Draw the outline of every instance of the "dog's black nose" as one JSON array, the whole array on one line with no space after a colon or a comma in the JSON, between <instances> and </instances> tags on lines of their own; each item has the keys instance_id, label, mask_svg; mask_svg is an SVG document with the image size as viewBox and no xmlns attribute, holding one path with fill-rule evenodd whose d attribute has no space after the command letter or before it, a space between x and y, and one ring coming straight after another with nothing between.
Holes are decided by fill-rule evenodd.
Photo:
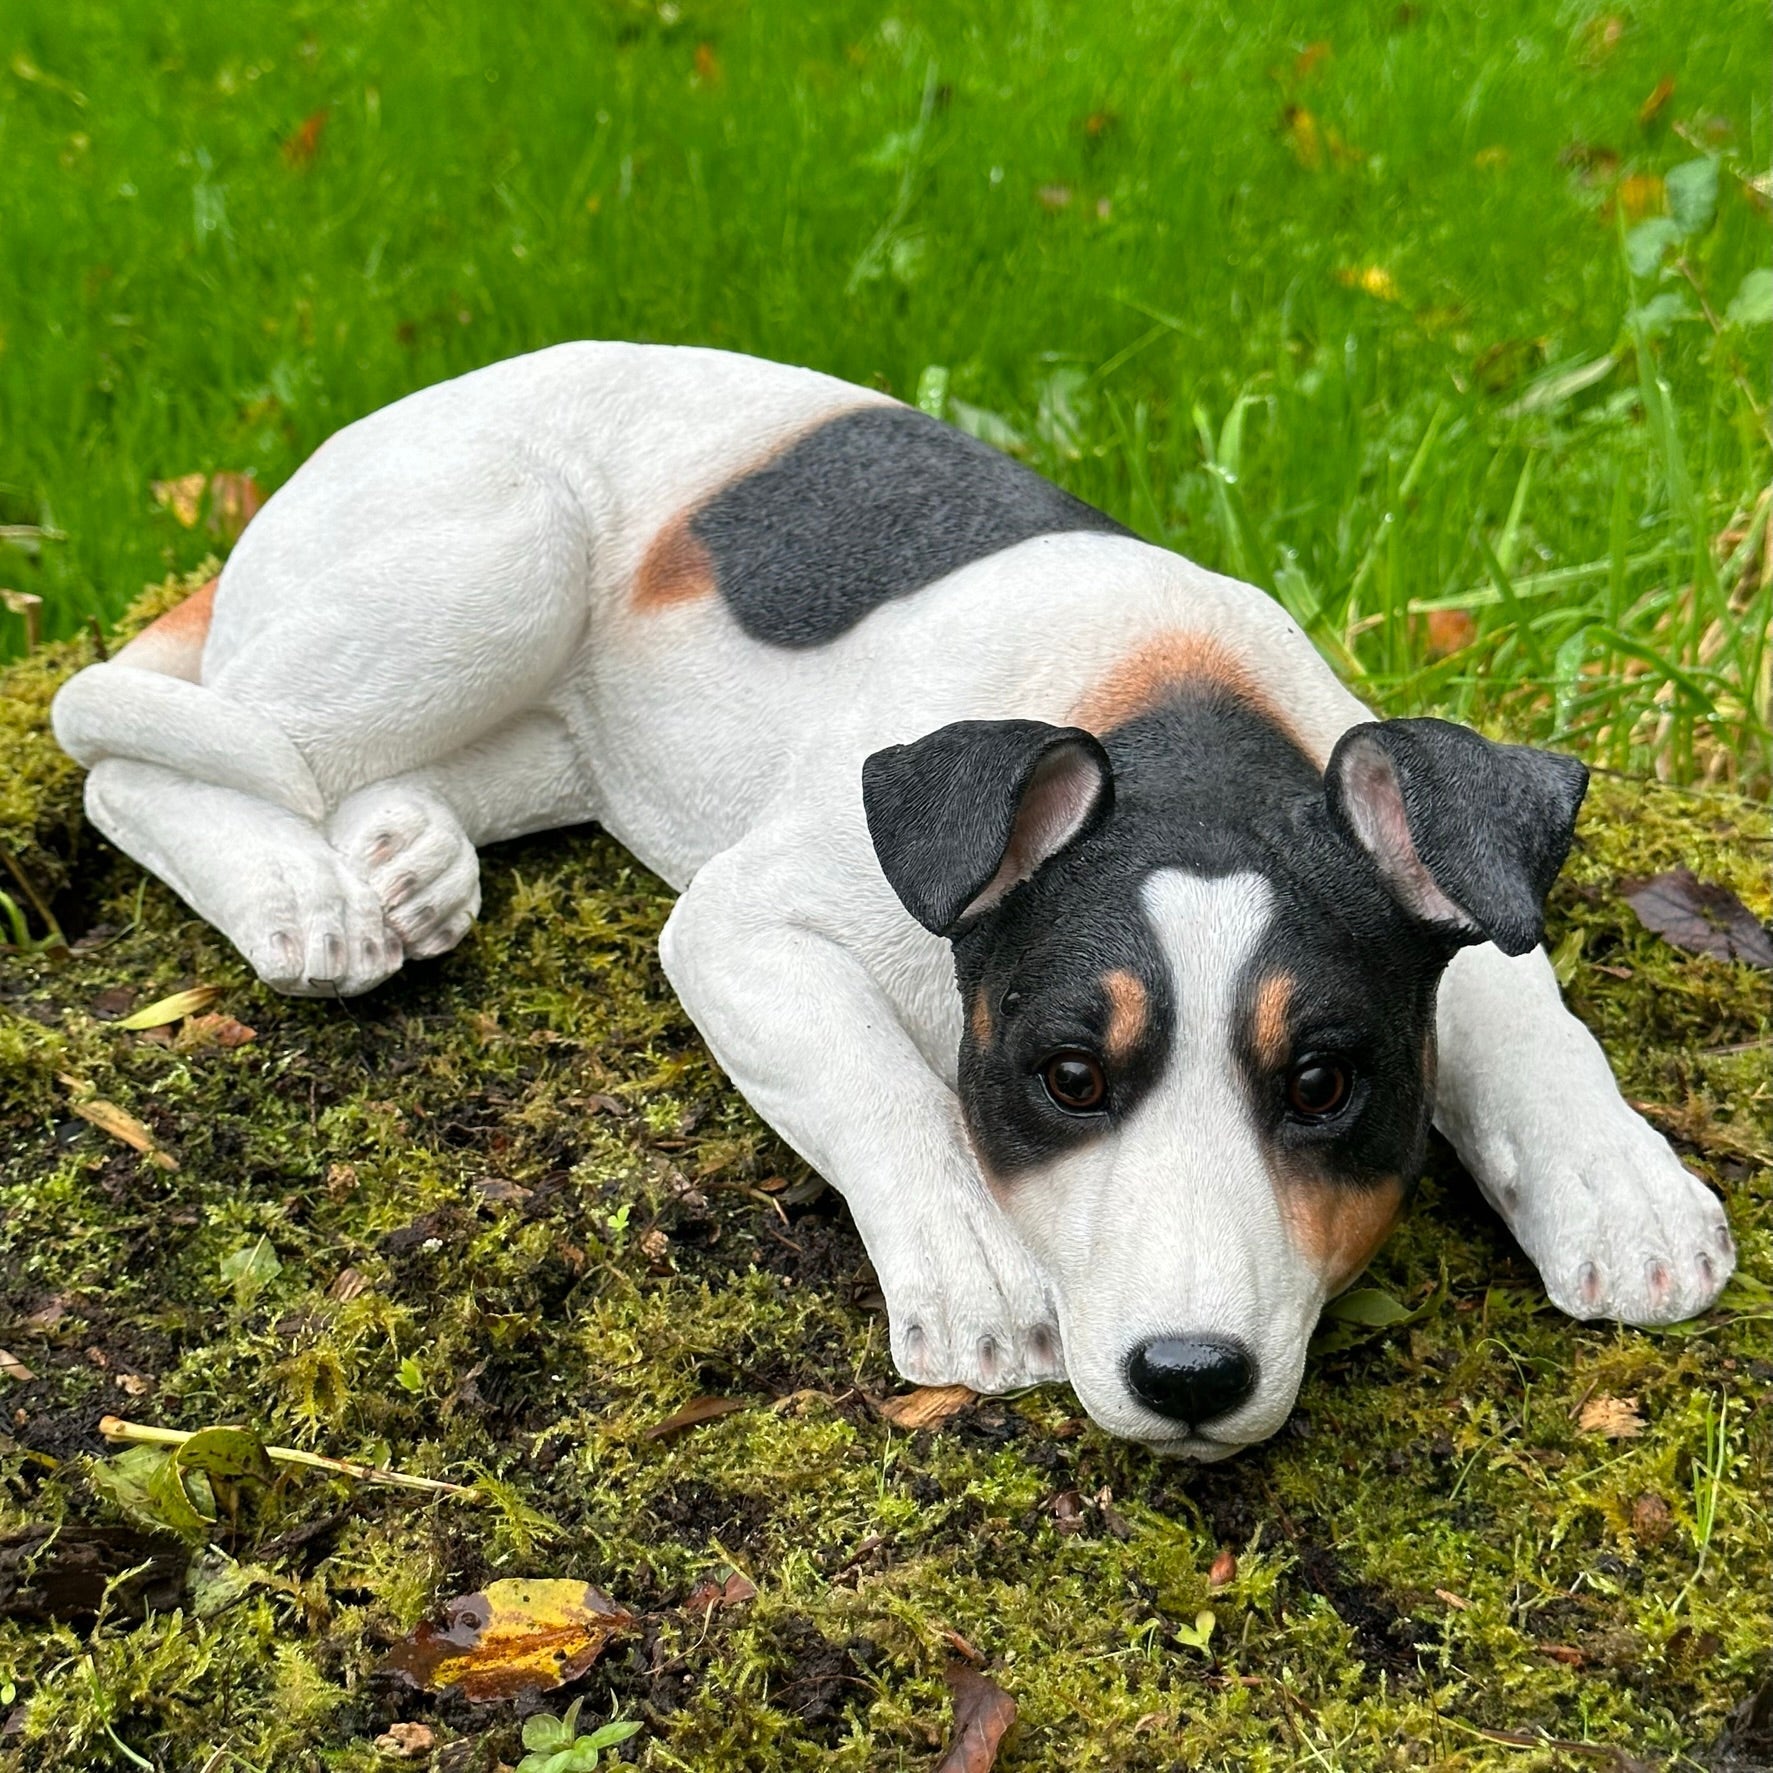
<instances>
[{"instance_id":1,"label":"dog's black nose","mask_svg":"<svg viewBox=\"0 0 1773 1773\"><path fill-rule=\"evenodd\" d=\"M1125 1372L1130 1389L1151 1411L1198 1428L1230 1413L1249 1398L1256 1385L1256 1365L1250 1354L1236 1342L1213 1338L1155 1339L1132 1351Z\"/></svg>"}]
</instances>

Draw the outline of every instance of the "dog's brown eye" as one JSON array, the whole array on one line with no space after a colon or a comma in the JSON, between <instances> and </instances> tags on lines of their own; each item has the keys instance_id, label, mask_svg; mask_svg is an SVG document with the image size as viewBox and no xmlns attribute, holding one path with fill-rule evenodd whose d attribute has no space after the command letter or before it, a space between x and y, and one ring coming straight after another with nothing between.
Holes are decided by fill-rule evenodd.
<instances>
[{"instance_id":1,"label":"dog's brown eye","mask_svg":"<svg viewBox=\"0 0 1773 1773\"><path fill-rule=\"evenodd\" d=\"M1295 1115L1304 1120L1322 1120L1331 1117L1345 1104L1350 1088L1350 1073L1345 1064L1334 1056L1308 1055L1293 1066L1287 1077L1286 1091L1288 1106Z\"/></svg>"},{"instance_id":2,"label":"dog's brown eye","mask_svg":"<svg viewBox=\"0 0 1773 1773\"><path fill-rule=\"evenodd\" d=\"M1075 1050L1057 1054L1048 1059L1042 1069L1041 1076L1048 1095L1059 1108L1072 1113L1086 1113L1099 1109L1106 1098L1106 1079L1100 1062L1092 1055Z\"/></svg>"}]
</instances>

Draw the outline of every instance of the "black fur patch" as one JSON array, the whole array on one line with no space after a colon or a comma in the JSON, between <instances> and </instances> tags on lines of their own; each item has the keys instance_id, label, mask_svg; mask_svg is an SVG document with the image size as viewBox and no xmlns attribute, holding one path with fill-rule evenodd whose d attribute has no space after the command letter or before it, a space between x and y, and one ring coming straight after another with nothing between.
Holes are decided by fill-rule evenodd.
<instances>
[{"instance_id":1,"label":"black fur patch","mask_svg":"<svg viewBox=\"0 0 1773 1773\"><path fill-rule=\"evenodd\" d=\"M1075 531L1131 535L1122 525L989 446L912 408L882 405L840 415L808 433L768 464L730 483L691 516L688 528L709 556L720 592L747 635L790 649L818 646L845 633L881 604L905 596L973 562L1039 535Z\"/></svg>"}]
</instances>

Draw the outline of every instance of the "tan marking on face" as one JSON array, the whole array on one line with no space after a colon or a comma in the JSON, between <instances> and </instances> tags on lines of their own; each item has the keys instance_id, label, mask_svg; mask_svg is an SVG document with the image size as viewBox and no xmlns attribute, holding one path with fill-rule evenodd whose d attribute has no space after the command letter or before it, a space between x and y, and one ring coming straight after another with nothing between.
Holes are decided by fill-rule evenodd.
<instances>
[{"instance_id":1,"label":"tan marking on face","mask_svg":"<svg viewBox=\"0 0 1773 1773\"><path fill-rule=\"evenodd\" d=\"M716 590L716 578L707 551L690 529L693 512L674 517L655 535L642 560L633 583L632 600L637 610L652 611L706 597Z\"/></svg>"},{"instance_id":2,"label":"tan marking on face","mask_svg":"<svg viewBox=\"0 0 1773 1773\"><path fill-rule=\"evenodd\" d=\"M1295 988L1295 979L1288 973L1272 973L1263 978L1257 989L1252 1018L1252 1042L1257 1061L1270 1070L1278 1069L1290 1055L1290 1037L1288 1015Z\"/></svg>"},{"instance_id":3,"label":"tan marking on face","mask_svg":"<svg viewBox=\"0 0 1773 1773\"><path fill-rule=\"evenodd\" d=\"M1142 982L1130 972L1116 968L1104 976L1102 983L1111 1008L1104 1043L1107 1056L1115 1060L1122 1060L1134 1049L1145 1033L1148 1020L1148 994Z\"/></svg>"},{"instance_id":4,"label":"tan marking on face","mask_svg":"<svg viewBox=\"0 0 1773 1773\"><path fill-rule=\"evenodd\" d=\"M994 1036L994 1025L988 993L982 988L975 994L970 1015L970 1023L973 1039L978 1046L984 1047L990 1045Z\"/></svg>"},{"instance_id":5,"label":"tan marking on face","mask_svg":"<svg viewBox=\"0 0 1773 1773\"><path fill-rule=\"evenodd\" d=\"M1358 1275L1389 1233L1401 1209L1404 1191L1398 1178L1388 1178L1372 1188L1353 1188L1303 1176L1291 1178L1280 1177L1277 1192L1289 1238L1323 1280L1328 1295L1336 1294Z\"/></svg>"},{"instance_id":6,"label":"tan marking on face","mask_svg":"<svg viewBox=\"0 0 1773 1773\"><path fill-rule=\"evenodd\" d=\"M140 632L115 655L117 661L195 682L200 681L201 660L212 618L218 578L209 581Z\"/></svg>"},{"instance_id":7,"label":"tan marking on face","mask_svg":"<svg viewBox=\"0 0 1773 1773\"><path fill-rule=\"evenodd\" d=\"M1209 684L1244 702L1277 727L1308 755L1315 755L1278 711L1250 668L1223 642L1209 634L1174 631L1151 637L1118 660L1105 675L1090 687L1069 712L1070 723L1102 736L1153 708L1185 683Z\"/></svg>"}]
</instances>

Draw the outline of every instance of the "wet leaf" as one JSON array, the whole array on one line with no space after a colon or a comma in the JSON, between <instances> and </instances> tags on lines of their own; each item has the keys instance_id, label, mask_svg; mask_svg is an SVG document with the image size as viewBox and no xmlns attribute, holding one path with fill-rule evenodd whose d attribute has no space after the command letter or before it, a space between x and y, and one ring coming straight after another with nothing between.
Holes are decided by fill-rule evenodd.
<instances>
[{"instance_id":1,"label":"wet leaf","mask_svg":"<svg viewBox=\"0 0 1773 1773\"><path fill-rule=\"evenodd\" d=\"M902 1395L869 1401L876 1413L894 1426L908 1432L937 1427L978 1400L978 1394L963 1384L931 1387L921 1387Z\"/></svg>"},{"instance_id":2,"label":"wet leaf","mask_svg":"<svg viewBox=\"0 0 1773 1773\"><path fill-rule=\"evenodd\" d=\"M202 985L172 994L117 1020L116 1027L130 1031L151 1029L175 1022L208 1009L222 994L222 987Z\"/></svg>"},{"instance_id":3,"label":"wet leaf","mask_svg":"<svg viewBox=\"0 0 1773 1773\"><path fill-rule=\"evenodd\" d=\"M22 1361L4 1349L0 1349L0 1375L20 1382L28 1382L36 1378L36 1373Z\"/></svg>"},{"instance_id":4,"label":"wet leaf","mask_svg":"<svg viewBox=\"0 0 1773 1773\"><path fill-rule=\"evenodd\" d=\"M577 1581L509 1579L492 1583L483 1591L449 1601L444 1627L424 1623L391 1651L383 1666L416 1687L433 1691L452 1688L474 1703L485 1703L553 1689L582 1675L594 1664L610 1640L633 1626L635 1616L592 1586Z\"/></svg>"},{"instance_id":5,"label":"wet leaf","mask_svg":"<svg viewBox=\"0 0 1773 1773\"><path fill-rule=\"evenodd\" d=\"M200 516L201 501L207 478L203 473L198 472L151 482L150 491L156 503L168 510L179 524L186 528L194 528Z\"/></svg>"},{"instance_id":6,"label":"wet leaf","mask_svg":"<svg viewBox=\"0 0 1773 1773\"><path fill-rule=\"evenodd\" d=\"M1620 892L1644 926L1681 951L1773 969L1773 938L1734 893L1723 886L1702 882L1687 868L1678 868L1641 881L1621 881Z\"/></svg>"},{"instance_id":7,"label":"wet leaf","mask_svg":"<svg viewBox=\"0 0 1773 1773\"><path fill-rule=\"evenodd\" d=\"M238 538L264 503L265 496L251 472L222 471L211 476L209 483L210 507L207 527L229 545Z\"/></svg>"},{"instance_id":8,"label":"wet leaf","mask_svg":"<svg viewBox=\"0 0 1773 1773\"><path fill-rule=\"evenodd\" d=\"M1660 79L1639 108L1637 121L1641 127L1648 128L1658 119L1676 89L1676 82L1673 76L1665 76Z\"/></svg>"},{"instance_id":9,"label":"wet leaf","mask_svg":"<svg viewBox=\"0 0 1773 1773\"><path fill-rule=\"evenodd\" d=\"M221 1279L232 1286L237 1304L243 1311L265 1286L281 1272L282 1264L268 1238L261 1236L256 1242L223 1258L219 1266Z\"/></svg>"},{"instance_id":10,"label":"wet leaf","mask_svg":"<svg viewBox=\"0 0 1773 1773\"><path fill-rule=\"evenodd\" d=\"M329 107L322 107L305 118L281 144L280 152L287 165L298 169L309 165L317 153L329 119Z\"/></svg>"},{"instance_id":11,"label":"wet leaf","mask_svg":"<svg viewBox=\"0 0 1773 1773\"><path fill-rule=\"evenodd\" d=\"M1001 1742L1016 1720L1017 1708L1014 1699L991 1679L960 1660L949 1664L945 1674L953 1698L954 1722L950 1742L934 1773L988 1773L995 1763Z\"/></svg>"},{"instance_id":12,"label":"wet leaf","mask_svg":"<svg viewBox=\"0 0 1773 1773\"><path fill-rule=\"evenodd\" d=\"M200 1470L213 1477L234 1481L249 1479L269 1485L276 1480L276 1471L260 1439L248 1428L216 1425L196 1431L177 1450L177 1461L188 1470Z\"/></svg>"},{"instance_id":13,"label":"wet leaf","mask_svg":"<svg viewBox=\"0 0 1773 1773\"><path fill-rule=\"evenodd\" d=\"M726 1396L707 1395L691 1399L668 1417L646 1430L643 1439L660 1440L749 1407L750 1400Z\"/></svg>"},{"instance_id":14,"label":"wet leaf","mask_svg":"<svg viewBox=\"0 0 1773 1773\"><path fill-rule=\"evenodd\" d=\"M145 1487L149 1505L163 1523L182 1537L194 1541L205 1539L217 1513L214 1496L206 1475L200 1472L185 1473L176 1454L167 1454L156 1468L146 1474Z\"/></svg>"},{"instance_id":15,"label":"wet leaf","mask_svg":"<svg viewBox=\"0 0 1773 1773\"><path fill-rule=\"evenodd\" d=\"M1577 1424L1581 1432L1598 1434L1609 1439L1635 1438L1644 1432L1645 1426L1636 1397L1618 1397L1602 1393L1588 1399L1579 1412Z\"/></svg>"},{"instance_id":16,"label":"wet leaf","mask_svg":"<svg viewBox=\"0 0 1773 1773\"><path fill-rule=\"evenodd\" d=\"M216 1049L232 1050L256 1040L256 1030L225 1014L212 1013L190 1017L179 1031L173 1043L175 1051L188 1052Z\"/></svg>"},{"instance_id":17,"label":"wet leaf","mask_svg":"<svg viewBox=\"0 0 1773 1773\"><path fill-rule=\"evenodd\" d=\"M755 1598L757 1591L755 1584L741 1572L734 1571L722 1581L706 1578L696 1584L684 1603L686 1611L703 1614L722 1607L742 1604Z\"/></svg>"},{"instance_id":18,"label":"wet leaf","mask_svg":"<svg viewBox=\"0 0 1773 1773\"><path fill-rule=\"evenodd\" d=\"M1414 1310L1388 1293L1376 1288L1356 1288L1341 1295L1326 1305L1317 1330L1311 1339L1310 1352L1316 1356L1343 1352L1375 1338L1384 1331L1416 1323L1435 1309L1445 1296L1447 1283L1444 1270L1438 1283Z\"/></svg>"}]
</instances>

